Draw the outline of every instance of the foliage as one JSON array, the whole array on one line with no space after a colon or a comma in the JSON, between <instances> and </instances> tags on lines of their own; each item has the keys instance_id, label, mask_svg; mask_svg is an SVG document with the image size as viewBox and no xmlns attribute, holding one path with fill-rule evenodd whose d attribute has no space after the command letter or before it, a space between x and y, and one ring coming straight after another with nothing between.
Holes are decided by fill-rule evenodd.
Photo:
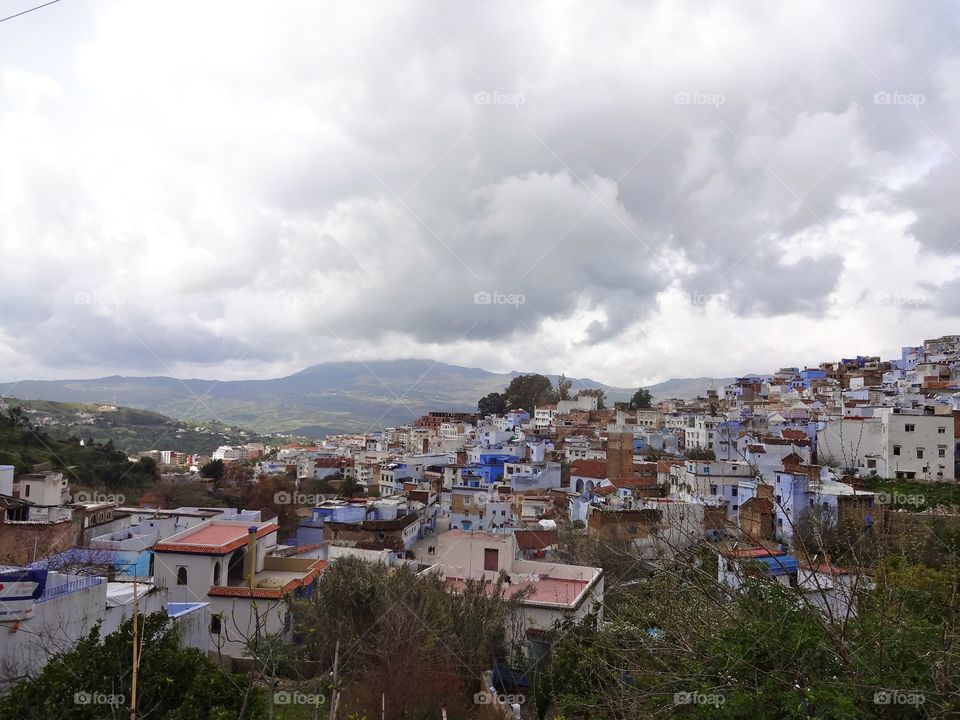
<instances>
[{"instance_id":1,"label":"foliage","mask_svg":"<svg viewBox=\"0 0 960 720\"><path fill-rule=\"evenodd\" d=\"M156 464L145 458L131 464L124 452L116 450L110 442L103 444L92 442L81 443L80 438L54 439L44 430L34 426L25 412L20 407L12 407L0 420L0 464L14 465L17 475L31 471L32 466L45 464L55 471L62 472L71 483L87 487L111 490L132 490L157 480Z\"/></svg>"},{"instance_id":2,"label":"foliage","mask_svg":"<svg viewBox=\"0 0 960 720\"><path fill-rule=\"evenodd\" d=\"M684 455L687 459L703 461L712 461L716 459L714 451L699 447L697 447L690 448L685 451Z\"/></svg>"},{"instance_id":3,"label":"foliage","mask_svg":"<svg viewBox=\"0 0 960 720\"><path fill-rule=\"evenodd\" d=\"M504 392L508 409L524 409L532 414L536 406L540 406L556 402L556 394L550 379L540 374L519 375L512 379Z\"/></svg>"},{"instance_id":4,"label":"foliage","mask_svg":"<svg viewBox=\"0 0 960 720\"><path fill-rule=\"evenodd\" d=\"M507 400L506 395L498 392L493 392L478 400L478 411L481 416L494 415L501 415L505 413L507 409Z\"/></svg>"},{"instance_id":5,"label":"foliage","mask_svg":"<svg viewBox=\"0 0 960 720\"><path fill-rule=\"evenodd\" d=\"M507 630L518 598L503 599L503 586L498 583L489 594L477 583L468 583L463 592L451 595L438 575L418 576L405 566L387 573L383 566L345 557L330 564L312 598L294 602L294 636L303 644L307 657L320 662L321 666L332 667L338 640L341 652L339 665L347 711L364 711L371 717L379 717L381 692L386 693L391 717L434 717L443 702L454 717L464 717L483 670L489 669L492 658L507 653ZM410 682L410 669L416 668L417 683Z\"/></svg>"},{"instance_id":6,"label":"foliage","mask_svg":"<svg viewBox=\"0 0 960 720\"><path fill-rule=\"evenodd\" d=\"M360 482L353 475L344 477L340 484L340 485L337 495L343 498L362 497L364 493L364 489Z\"/></svg>"},{"instance_id":7,"label":"foliage","mask_svg":"<svg viewBox=\"0 0 960 720\"><path fill-rule=\"evenodd\" d=\"M200 475L205 478L212 479L215 486L222 480L226 471L225 465L222 459L217 459L206 462L200 469Z\"/></svg>"},{"instance_id":8,"label":"foliage","mask_svg":"<svg viewBox=\"0 0 960 720\"><path fill-rule=\"evenodd\" d=\"M555 393L555 397L557 401L565 400L569 400L571 397L572 380L568 379L563 373L558 378Z\"/></svg>"},{"instance_id":9,"label":"foliage","mask_svg":"<svg viewBox=\"0 0 960 720\"><path fill-rule=\"evenodd\" d=\"M139 632L142 642L137 688L138 717L148 717L154 720L196 720L263 717L265 712L263 693L241 676L225 672L199 650L180 647L178 633L167 627L169 619L163 611L145 617L139 616ZM0 717L77 719L126 718L130 716L132 653L132 621L128 619L117 631L101 638L97 626L71 650L54 657L36 677L15 685L9 694L0 699ZM74 699L82 693L123 696L124 702L116 704L77 703Z\"/></svg>"},{"instance_id":10,"label":"foliage","mask_svg":"<svg viewBox=\"0 0 960 720\"><path fill-rule=\"evenodd\" d=\"M647 409L651 407L652 403L652 396L649 390L645 388L639 388L631 398L629 405L630 409L636 410L639 409Z\"/></svg>"},{"instance_id":11,"label":"foliage","mask_svg":"<svg viewBox=\"0 0 960 720\"><path fill-rule=\"evenodd\" d=\"M765 578L751 579L736 593L716 581L716 554L707 550L698 562L679 562L661 567L653 577L640 581L613 606L607 605L602 625L589 618L565 629L542 664L535 697L541 710L550 705L558 716L615 719L680 716L722 718L900 718L951 717L960 710L956 648L960 601L957 564L938 570L908 563L902 558L888 558L875 567L875 585L865 584L857 589L857 614L830 617L792 588ZM910 704L883 704L883 692L924 700ZM692 692L701 702L686 703Z\"/></svg>"},{"instance_id":12,"label":"foliage","mask_svg":"<svg viewBox=\"0 0 960 720\"><path fill-rule=\"evenodd\" d=\"M282 537L295 533L299 522L296 507L292 502L296 492L295 483L284 476L276 475L261 475L255 481L241 484L232 495L227 496L232 505L250 510L260 510L264 518L276 517L275 521L280 526Z\"/></svg>"},{"instance_id":13,"label":"foliage","mask_svg":"<svg viewBox=\"0 0 960 720\"><path fill-rule=\"evenodd\" d=\"M925 482L869 477L862 480L865 489L877 493L883 493L887 510L904 510L916 512L939 506L947 506L960 507L960 484L953 482Z\"/></svg>"},{"instance_id":14,"label":"foliage","mask_svg":"<svg viewBox=\"0 0 960 720\"><path fill-rule=\"evenodd\" d=\"M193 507L216 506L220 505L220 501L209 493L208 489L201 483L197 482L175 483L170 483L159 481L146 490L157 497L162 508L171 509L181 507Z\"/></svg>"}]
</instances>

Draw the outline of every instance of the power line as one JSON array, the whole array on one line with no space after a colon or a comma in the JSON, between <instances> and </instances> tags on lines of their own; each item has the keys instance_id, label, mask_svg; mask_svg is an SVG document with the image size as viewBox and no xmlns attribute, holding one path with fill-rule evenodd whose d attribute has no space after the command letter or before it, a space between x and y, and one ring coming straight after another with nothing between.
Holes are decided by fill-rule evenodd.
<instances>
[{"instance_id":1,"label":"power line","mask_svg":"<svg viewBox=\"0 0 960 720\"><path fill-rule=\"evenodd\" d=\"M59 2L61 0L51 0L45 3L20 12L3 18L0 18L0 22L2 22L21 16Z\"/></svg>"}]
</instances>

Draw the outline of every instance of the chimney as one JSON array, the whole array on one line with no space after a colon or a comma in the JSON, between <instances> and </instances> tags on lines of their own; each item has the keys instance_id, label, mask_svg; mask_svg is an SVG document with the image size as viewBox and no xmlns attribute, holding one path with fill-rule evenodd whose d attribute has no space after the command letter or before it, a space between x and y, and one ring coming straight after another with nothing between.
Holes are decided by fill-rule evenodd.
<instances>
[{"instance_id":1,"label":"chimney","mask_svg":"<svg viewBox=\"0 0 960 720\"><path fill-rule=\"evenodd\" d=\"M248 529L248 537L246 561L246 567L245 578L248 585L252 587L253 580L256 570L257 536L258 526L250 526Z\"/></svg>"}]
</instances>

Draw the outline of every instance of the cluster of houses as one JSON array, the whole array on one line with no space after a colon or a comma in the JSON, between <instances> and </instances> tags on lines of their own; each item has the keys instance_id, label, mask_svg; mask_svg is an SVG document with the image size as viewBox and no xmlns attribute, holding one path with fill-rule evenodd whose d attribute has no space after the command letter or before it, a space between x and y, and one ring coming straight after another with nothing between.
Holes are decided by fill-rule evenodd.
<instances>
[{"instance_id":1,"label":"cluster of houses","mask_svg":"<svg viewBox=\"0 0 960 720\"><path fill-rule=\"evenodd\" d=\"M256 461L256 476L280 474L298 480L355 481L358 498L279 493L274 503L298 506L299 526L283 530L261 511L195 507L167 510L105 502L70 503L66 479L54 472L14 477L12 468L0 467L0 559L9 563L1 572L21 580L0 584L0 632L13 636L30 624L73 631L99 621L118 622L137 603L167 608L172 621L190 627L189 641L210 652L241 660L251 632L282 632L290 626L285 598L310 595L330 562L346 556L441 577L451 593L460 592L471 579L489 588L506 586L519 600L514 633L534 655L546 650L556 621L602 611L605 573L599 568L558 562L562 528L624 543L647 568L703 543L715 549L718 581L736 589L746 575L759 573L795 588L827 614L851 612L855 587L869 580L824 558L807 558L791 549L804 515L828 516L869 533L885 525L885 498L866 489L863 480L871 476L931 482L956 482L960 420L960 335L905 348L894 361L860 356L809 368L784 368L771 375L742 377L699 398L665 400L649 408L601 408L594 394L490 416L451 411L430 412L411 425L363 434L333 435L309 447L288 445L265 457L260 448L220 449L224 461ZM39 657L2 643L0 662Z\"/></svg>"}]
</instances>

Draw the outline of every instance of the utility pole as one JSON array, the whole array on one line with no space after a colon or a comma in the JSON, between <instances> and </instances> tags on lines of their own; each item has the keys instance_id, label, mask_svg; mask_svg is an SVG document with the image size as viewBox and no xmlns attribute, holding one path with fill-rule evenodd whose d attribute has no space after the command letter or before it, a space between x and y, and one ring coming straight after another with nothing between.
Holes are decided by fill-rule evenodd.
<instances>
[{"instance_id":1,"label":"utility pole","mask_svg":"<svg viewBox=\"0 0 960 720\"><path fill-rule=\"evenodd\" d=\"M335 720L339 702L339 695L337 687L338 683L339 642L339 640L337 640L335 648L335 655L333 673L333 685L329 718L329 720Z\"/></svg>"},{"instance_id":2,"label":"utility pole","mask_svg":"<svg viewBox=\"0 0 960 720\"><path fill-rule=\"evenodd\" d=\"M137 685L139 658L138 639L138 604L136 575L134 574L133 588L134 594L133 604L132 631L132 669L131 690L130 713L130 720L136 720L137 694Z\"/></svg>"}]
</instances>

